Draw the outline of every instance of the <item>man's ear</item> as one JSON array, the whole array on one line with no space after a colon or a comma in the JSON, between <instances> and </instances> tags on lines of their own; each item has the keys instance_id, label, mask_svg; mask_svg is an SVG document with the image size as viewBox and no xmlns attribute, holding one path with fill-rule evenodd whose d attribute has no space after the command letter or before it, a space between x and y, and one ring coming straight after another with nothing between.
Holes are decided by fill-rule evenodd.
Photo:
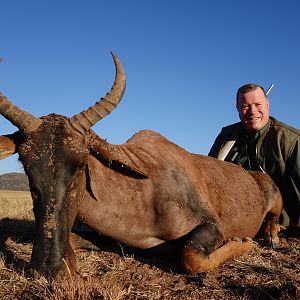
<instances>
[{"instance_id":1,"label":"man's ear","mask_svg":"<svg viewBox=\"0 0 300 300\"><path fill-rule=\"evenodd\" d=\"M268 97L267 99L267 105L269 111L270 109L270 103Z\"/></svg>"},{"instance_id":2,"label":"man's ear","mask_svg":"<svg viewBox=\"0 0 300 300\"><path fill-rule=\"evenodd\" d=\"M17 145L17 138L18 134L12 134L10 135L0 136L0 160L12 155L12 154L16 153Z\"/></svg>"}]
</instances>

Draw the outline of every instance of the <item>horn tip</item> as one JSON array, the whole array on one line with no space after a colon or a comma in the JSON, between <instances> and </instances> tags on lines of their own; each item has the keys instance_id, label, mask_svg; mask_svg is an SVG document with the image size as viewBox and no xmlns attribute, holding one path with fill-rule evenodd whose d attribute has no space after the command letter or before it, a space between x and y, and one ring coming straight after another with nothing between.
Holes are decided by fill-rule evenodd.
<instances>
[{"instance_id":1,"label":"horn tip","mask_svg":"<svg viewBox=\"0 0 300 300\"><path fill-rule=\"evenodd\" d=\"M112 50L111 53L111 54L113 58L114 62L120 64L118 57Z\"/></svg>"}]
</instances>

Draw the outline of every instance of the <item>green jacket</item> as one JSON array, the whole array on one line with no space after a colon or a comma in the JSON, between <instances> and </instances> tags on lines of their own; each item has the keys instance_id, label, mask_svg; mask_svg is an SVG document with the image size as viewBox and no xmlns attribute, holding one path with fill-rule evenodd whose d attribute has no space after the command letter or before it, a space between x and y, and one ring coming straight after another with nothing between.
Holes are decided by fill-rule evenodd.
<instances>
[{"instance_id":1,"label":"green jacket","mask_svg":"<svg viewBox=\"0 0 300 300\"><path fill-rule=\"evenodd\" d=\"M236 137L236 141L224 160L240 165L246 169L251 170L265 171L274 181L280 190L283 198L284 208L290 219L290 225L300 226L300 131L281 122L271 116L266 126L254 135L249 135L241 122L236 123L223 128L221 132L217 137L208 155L217 158L220 151L227 141L231 140L234 134Z\"/></svg>"}]
</instances>

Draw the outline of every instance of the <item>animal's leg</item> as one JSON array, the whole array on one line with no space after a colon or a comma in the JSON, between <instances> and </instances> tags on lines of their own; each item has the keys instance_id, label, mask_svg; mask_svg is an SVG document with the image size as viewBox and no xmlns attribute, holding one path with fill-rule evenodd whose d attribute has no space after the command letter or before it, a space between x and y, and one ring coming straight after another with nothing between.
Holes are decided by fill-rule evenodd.
<instances>
[{"instance_id":1,"label":"animal's leg","mask_svg":"<svg viewBox=\"0 0 300 300\"><path fill-rule=\"evenodd\" d=\"M76 253L76 251L81 249L98 251L99 249L100 248L93 244L93 242L87 239L86 239L79 234L75 233L71 232L73 233L70 233L70 243L72 248ZM84 237L84 234L83 235Z\"/></svg>"},{"instance_id":2,"label":"animal's leg","mask_svg":"<svg viewBox=\"0 0 300 300\"><path fill-rule=\"evenodd\" d=\"M67 273L69 276L73 276L75 274L76 270L76 256L73 248L71 244L70 245L69 243L68 248L64 255L63 259L64 267L59 271L55 277L57 278L61 276L63 276ZM71 235L70 238L71 240Z\"/></svg>"},{"instance_id":3,"label":"animal's leg","mask_svg":"<svg viewBox=\"0 0 300 300\"><path fill-rule=\"evenodd\" d=\"M261 227L264 238L268 243L271 243L273 248L277 247L279 243L279 239L278 234L280 230L280 226L278 223L279 218L282 212L283 206L283 202L281 194L278 188L269 176L261 172L249 171L250 175L255 179L258 185L264 194L267 214L266 215L263 223Z\"/></svg>"},{"instance_id":4,"label":"animal's leg","mask_svg":"<svg viewBox=\"0 0 300 300\"><path fill-rule=\"evenodd\" d=\"M271 244L274 249L278 247L280 241L279 240L278 234L280 230L280 226L278 222L282 211L282 200L281 195L277 187L273 184L272 187L272 193L270 193L269 205L270 207L268 212L267 213L263 223L262 228L264 236L264 238L267 242Z\"/></svg>"},{"instance_id":5,"label":"animal's leg","mask_svg":"<svg viewBox=\"0 0 300 300\"><path fill-rule=\"evenodd\" d=\"M278 218L274 217L269 217L269 215L268 214L264 221L262 227L263 236L265 241L269 244L271 244L272 248L274 249L278 247L280 241L278 235L278 234L280 231L280 226L278 222Z\"/></svg>"},{"instance_id":6,"label":"animal's leg","mask_svg":"<svg viewBox=\"0 0 300 300\"><path fill-rule=\"evenodd\" d=\"M272 210L268 212L262 225L262 230L264 238L267 243L271 244L273 249L277 248L279 245L279 239L278 234L280 230L280 226L278 222L281 211L281 206L275 205L272 209Z\"/></svg>"},{"instance_id":7,"label":"animal's leg","mask_svg":"<svg viewBox=\"0 0 300 300\"><path fill-rule=\"evenodd\" d=\"M224 243L224 238L217 225L213 224L208 225L200 225L192 232L191 237L184 247L182 255L182 261L184 269L190 274L194 274L202 272L206 272L215 268L226 261L240 256L249 252L252 248L252 241L249 237L241 241L239 238L229 240Z\"/></svg>"}]
</instances>

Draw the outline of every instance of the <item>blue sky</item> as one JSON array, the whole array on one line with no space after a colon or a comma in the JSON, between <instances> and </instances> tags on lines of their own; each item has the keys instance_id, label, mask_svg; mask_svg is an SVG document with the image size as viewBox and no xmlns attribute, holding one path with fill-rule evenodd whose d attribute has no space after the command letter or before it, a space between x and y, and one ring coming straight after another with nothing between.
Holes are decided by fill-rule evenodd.
<instances>
[{"instance_id":1,"label":"blue sky","mask_svg":"<svg viewBox=\"0 0 300 300\"><path fill-rule=\"evenodd\" d=\"M300 129L299 107L300 65L300 2L296 0L286 1L256 0L251 1L229 0L225 1L177 0L117 0L113 1L95 0L80 1L76 0L0 0L1 17L0 22L0 57L4 58L0 66L0 91L18 106L38 117L54 112L63 115L72 116L93 104L110 89L114 76L114 66L110 53L111 49L116 53L123 65L127 76L127 88L124 98L116 109L92 128L101 136L114 144L124 143L133 133L143 129L151 129L161 133L190 152L207 154L221 127L238 121L238 115L235 109L235 94L238 87L246 83L255 82L267 88L272 82L275 86L270 94L271 114L280 120ZM0 161L0 174L11 172L22 172L22 167L16 156ZM12 133L16 128L0 116L0 134Z\"/></svg>"}]
</instances>

